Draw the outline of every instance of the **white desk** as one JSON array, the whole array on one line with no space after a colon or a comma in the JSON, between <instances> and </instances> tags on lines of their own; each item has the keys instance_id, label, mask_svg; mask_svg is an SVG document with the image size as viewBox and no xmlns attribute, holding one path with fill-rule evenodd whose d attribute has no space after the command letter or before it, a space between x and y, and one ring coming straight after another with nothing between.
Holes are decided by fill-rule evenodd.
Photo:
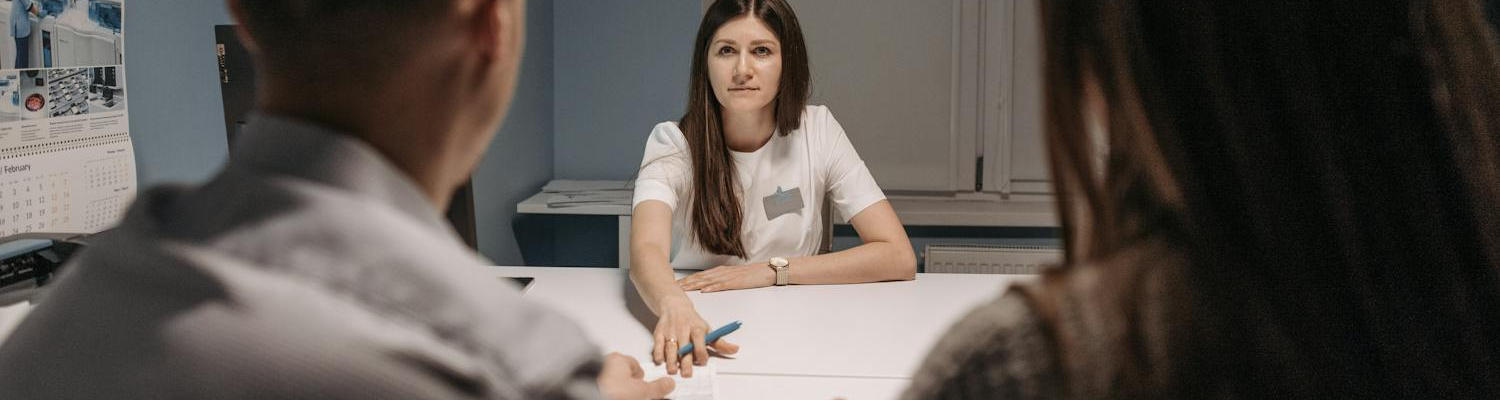
<instances>
[{"instance_id":1,"label":"white desk","mask_svg":"<svg viewBox=\"0 0 1500 400\"><path fill-rule=\"evenodd\" d=\"M916 281L849 285L775 287L704 294L688 293L701 315L716 327L738 319L745 325L727 338L744 347L734 359L715 358L721 399L831 399L837 397L865 400L893 399L905 388L925 354L954 321L972 307L999 294L1008 284L1035 278L1021 275L918 274ZM521 276L537 278L523 296L554 308L578 322L602 351L616 351L648 361L654 318L629 282L626 270L603 268L494 267L496 276ZM24 305L0 309L0 342L31 307Z\"/></svg>"},{"instance_id":2,"label":"white desk","mask_svg":"<svg viewBox=\"0 0 1500 400\"><path fill-rule=\"evenodd\" d=\"M705 294L689 293L700 314L716 327L738 319L745 325L727 339L744 347L733 359L711 359L718 369L721 394L725 398L830 398L837 396L865 399L894 398L907 384L921 360L948 327L972 307L999 294L1010 283L1034 278L1028 276L1002 275L919 274L915 281L852 285L792 286ZM648 361L654 317L639 299L624 269L597 268L496 267L496 275L536 277L524 296L555 308L582 324L589 337L607 351L616 351Z\"/></svg>"}]
</instances>

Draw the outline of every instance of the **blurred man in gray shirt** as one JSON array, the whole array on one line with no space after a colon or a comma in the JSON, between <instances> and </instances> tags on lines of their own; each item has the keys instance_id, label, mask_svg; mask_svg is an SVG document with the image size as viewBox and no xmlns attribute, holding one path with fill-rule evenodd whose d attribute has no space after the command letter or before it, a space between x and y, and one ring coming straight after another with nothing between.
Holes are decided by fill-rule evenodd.
<instances>
[{"instance_id":1,"label":"blurred man in gray shirt","mask_svg":"<svg viewBox=\"0 0 1500 400\"><path fill-rule=\"evenodd\" d=\"M672 381L643 382L637 361L617 354L601 357L573 321L521 298L515 288L483 271L488 262L466 248L440 216L440 209L477 164L510 105L523 45L524 0L230 0L230 6L256 59L261 95L255 115L223 171L200 187L166 186L144 191L119 228L102 235L70 267L0 350L0 398L370 398L639 399L665 396Z\"/></svg>"}]
</instances>

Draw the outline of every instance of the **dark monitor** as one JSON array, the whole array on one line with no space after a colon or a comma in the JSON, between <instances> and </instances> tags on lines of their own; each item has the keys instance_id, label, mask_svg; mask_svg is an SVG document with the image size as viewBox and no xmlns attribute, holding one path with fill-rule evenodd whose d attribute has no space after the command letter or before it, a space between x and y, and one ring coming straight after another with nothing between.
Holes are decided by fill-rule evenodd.
<instances>
[{"instance_id":1,"label":"dark monitor","mask_svg":"<svg viewBox=\"0 0 1500 400\"><path fill-rule=\"evenodd\" d=\"M528 288L534 282L535 278L531 277L507 277L506 279L516 283L523 291Z\"/></svg>"}]
</instances>

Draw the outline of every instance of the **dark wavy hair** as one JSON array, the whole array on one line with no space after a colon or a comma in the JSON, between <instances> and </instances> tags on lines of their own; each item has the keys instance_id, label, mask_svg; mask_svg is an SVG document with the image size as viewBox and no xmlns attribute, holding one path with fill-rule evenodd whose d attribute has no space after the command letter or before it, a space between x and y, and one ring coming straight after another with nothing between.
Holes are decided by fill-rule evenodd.
<instances>
[{"instance_id":1,"label":"dark wavy hair","mask_svg":"<svg viewBox=\"0 0 1500 400\"><path fill-rule=\"evenodd\" d=\"M1067 369L1113 368L1118 398L1477 398L1500 394L1500 65L1495 34L1473 1L1342 2L1271 0L1249 2L1042 0L1046 57L1046 119L1053 174L1060 197L1068 264L1043 282L1061 282L1081 264L1108 276L1095 298L1123 300L1082 305L1120 316L1108 343L1080 343L1060 356ZM1085 129L1090 92L1102 97L1110 152L1097 158ZM1090 346L1112 348L1121 363L1110 367L1068 356ZM1144 243L1165 243L1171 254L1113 263ZM1046 291L1033 294L1045 310L1052 301ZM1149 282L1121 282L1144 276L1171 277Z\"/></svg>"},{"instance_id":2,"label":"dark wavy hair","mask_svg":"<svg viewBox=\"0 0 1500 400\"><path fill-rule=\"evenodd\" d=\"M705 249L716 254L732 255L744 258L746 254L740 233L743 222L743 209L735 180L735 167L723 136L720 104L713 93L707 66L708 47L714 35L725 23L743 16L752 16L764 22L781 43L782 74L773 107L777 131L784 136L801 127L803 113L810 95L810 75L808 57L802 32L796 16L785 0L718 0L708 8L699 27L694 46L687 111L678 123L689 146L693 174L689 216L693 238Z\"/></svg>"}]
</instances>

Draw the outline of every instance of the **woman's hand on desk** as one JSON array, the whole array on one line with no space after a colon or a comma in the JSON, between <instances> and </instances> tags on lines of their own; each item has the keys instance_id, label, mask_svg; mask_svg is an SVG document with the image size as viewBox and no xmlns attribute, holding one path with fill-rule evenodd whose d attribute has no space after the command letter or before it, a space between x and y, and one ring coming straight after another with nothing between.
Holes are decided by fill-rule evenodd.
<instances>
[{"instance_id":1,"label":"woman's hand on desk","mask_svg":"<svg viewBox=\"0 0 1500 400\"><path fill-rule=\"evenodd\" d=\"M659 365L665 362L668 374L677 374L680 370L683 377L692 377L692 365L705 365L709 357L708 346L704 341L709 328L708 324L702 319L686 296L664 298L660 303L659 319L653 334L654 343L652 351L653 363ZM738 346L721 339L711 344L716 352L723 354L734 354L739 350ZM677 356L679 347L691 342L694 351L682 357Z\"/></svg>"},{"instance_id":2,"label":"woman's hand on desk","mask_svg":"<svg viewBox=\"0 0 1500 400\"><path fill-rule=\"evenodd\" d=\"M597 380L601 392L607 398L613 400L640 400L665 398L674 388L675 384L671 378L664 377L648 383L643 380L644 372L636 359L617 353L611 353L605 357L602 369Z\"/></svg>"},{"instance_id":3,"label":"woman's hand on desk","mask_svg":"<svg viewBox=\"0 0 1500 400\"><path fill-rule=\"evenodd\" d=\"M775 283L776 276L775 271L765 263L731 266L720 266L693 274L678 281L680 287L685 291L698 290L705 293L728 290L735 290L757 288L771 286Z\"/></svg>"}]
</instances>

